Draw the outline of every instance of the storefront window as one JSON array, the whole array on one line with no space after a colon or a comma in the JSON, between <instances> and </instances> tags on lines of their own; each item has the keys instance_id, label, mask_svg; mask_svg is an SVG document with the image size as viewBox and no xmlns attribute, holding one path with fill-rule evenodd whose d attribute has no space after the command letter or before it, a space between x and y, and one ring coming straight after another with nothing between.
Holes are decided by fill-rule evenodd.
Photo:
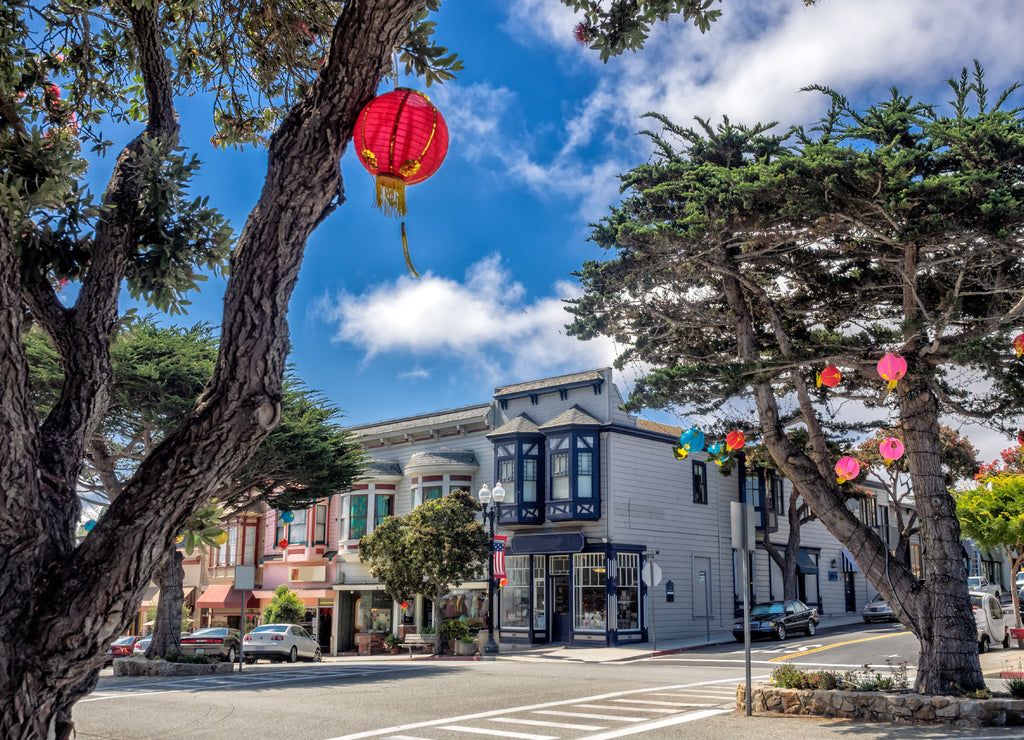
<instances>
[{"instance_id":1,"label":"storefront window","mask_svg":"<svg viewBox=\"0 0 1024 740\"><path fill-rule=\"evenodd\" d=\"M356 629L363 631L390 631L392 623L392 610L394 605L391 599L382 591L371 591L363 593L357 602Z\"/></svg>"},{"instance_id":2,"label":"storefront window","mask_svg":"<svg viewBox=\"0 0 1024 740\"><path fill-rule=\"evenodd\" d=\"M617 557L617 627L618 631L640 630L639 615L639 553L619 553Z\"/></svg>"},{"instance_id":3,"label":"storefront window","mask_svg":"<svg viewBox=\"0 0 1024 740\"><path fill-rule=\"evenodd\" d=\"M505 561L506 576L508 583L500 588L501 618L501 628L528 628L530 623L530 581L529 556L520 555L518 556L506 556Z\"/></svg>"},{"instance_id":4,"label":"storefront window","mask_svg":"<svg viewBox=\"0 0 1024 740\"><path fill-rule=\"evenodd\" d=\"M575 630L592 631L606 631L605 615L606 611L606 576L605 557L603 553L581 553L573 555L574 626Z\"/></svg>"},{"instance_id":5,"label":"storefront window","mask_svg":"<svg viewBox=\"0 0 1024 740\"><path fill-rule=\"evenodd\" d=\"M546 626L545 617L545 591L546 577L543 556L535 557L533 577L534 590L533 617L533 625L536 630L544 630Z\"/></svg>"}]
</instances>

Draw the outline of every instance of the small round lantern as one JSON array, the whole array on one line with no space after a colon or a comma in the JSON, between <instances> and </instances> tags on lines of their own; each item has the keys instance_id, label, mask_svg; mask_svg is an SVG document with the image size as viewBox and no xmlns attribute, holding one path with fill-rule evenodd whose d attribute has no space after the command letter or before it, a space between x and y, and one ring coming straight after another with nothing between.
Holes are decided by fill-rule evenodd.
<instances>
[{"instance_id":1,"label":"small round lantern","mask_svg":"<svg viewBox=\"0 0 1024 740\"><path fill-rule=\"evenodd\" d=\"M680 436L680 446L691 451L700 451L704 446L705 438L703 433L696 427L692 427L684 431Z\"/></svg>"},{"instance_id":2,"label":"small round lantern","mask_svg":"<svg viewBox=\"0 0 1024 740\"><path fill-rule=\"evenodd\" d=\"M279 548L283 549L287 548L287 547L289 543L287 538L282 538L278 543Z\"/></svg>"},{"instance_id":3,"label":"small round lantern","mask_svg":"<svg viewBox=\"0 0 1024 740\"><path fill-rule=\"evenodd\" d=\"M905 376L907 369L907 363L905 359L899 355L891 353L887 353L882 357L877 366L878 373L883 379L888 381L888 390L891 391L896 387L898 380Z\"/></svg>"},{"instance_id":4,"label":"small round lantern","mask_svg":"<svg viewBox=\"0 0 1024 740\"><path fill-rule=\"evenodd\" d=\"M289 510L282 513L281 516L281 521L284 523L289 524L293 522L295 517L294 512Z\"/></svg>"},{"instance_id":5,"label":"small round lantern","mask_svg":"<svg viewBox=\"0 0 1024 740\"><path fill-rule=\"evenodd\" d=\"M830 388L838 385L842 378L841 372L835 366L826 366L821 372L817 374L816 383L817 387L825 386Z\"/></svg>"},{"instance_id":6,"label":"small round lantern","mask_svg":"<svg viewBox=\"0 0 1024 740\"><path fill-rule=\"evenodd\" d=\"M1024 429L1018 431L1017 440L1018 444L1022 446L1024 446Z\"/></svg>"},{"instance_id":7,"label":"small round lantern","mask_svg":"<svg viewBox=\"0 0 1024 740\"><path fill-rule=\"evenodd\" d=\"M1024 355L1024 333L1023 333L1016 336L1013 341L1013 345L1016 355L1018 358Z\"/></svg>"},{"instance_id":8,"label":"small round lantern","mask_svg":"<svg viewBox=\"0 0 1024 740\"><path fill-rule=\"evenodd\" d=\"M91 531L94 527L96 523L94 520L89 520L84 523L83 527L87 532Z\"/></svg>"},{"instance_id":9,"label":"small round lantern","mask_svg":"<svg viewBox=\"0 0 1024 740\"><path fill-rule=\"evenodd\" d=\"M710 458L720 467L727 461L730 459L725 444L721 442L715 442L708 446L708 453Z\"/></svg>"},{"instance_id":10,"label":"small round lantern","mask_svg":"<svg viewBox=\"0 0 1024 740\"><path fill-rule=\"evenodd\" d=\"M423 93L406 88L399 88L374 98L359 113L353 134L353 140L360 162L376 179L376 206L389 216L404 217L406 213L405 187L424 181L438 170L446 155L448 144L448 131L444 119L439 111ZM402 227L403 250L408 271L415 276L420 276L412 264L403 222Z\"/></svg>"},{"instance_id":11,"label":"small round lantern","mask_svg":"<svg viewBox=\"0 0 1024 740\"><path fill-rule=\"evenodd\" d=\"M894 437L887 437L880 444L879 449L881 456L890 463L901 458L904 453L904 445L900 440Z\"/></svg>"},{"instance_id":12,"label":"small round lantern","mask_svg":"<svg viewBox=\"0 0 1024 740\"><path fill-rule=\"evenodd\" d=\"M727 434L726 443L727 448L731 450L739 450L743 448L745 444L745 434L741 431L735 430Z\"/></svg>"},{"instance_id":13,"label":"small round lantern","mask_svg":"<svg viewBox=\"0 0 1024 740\"><path fill-rule=\"evenodd\" d=\"M403 610L407 610L409 606L409 602L405 601L401 601L400 605Z\"/></svg>"},{"instance_id":14,"label":"small round lantern","mask_svg":"<svg viewBox=\"0 0 1024 740\"><path fill-rule=\"evenodd\" d=\"M860 471L860 464L854 457L843 457L838 460L835 466L835 471L837 475L837 483L842 484L857 477Z\"/></svg>"}]
</instances>

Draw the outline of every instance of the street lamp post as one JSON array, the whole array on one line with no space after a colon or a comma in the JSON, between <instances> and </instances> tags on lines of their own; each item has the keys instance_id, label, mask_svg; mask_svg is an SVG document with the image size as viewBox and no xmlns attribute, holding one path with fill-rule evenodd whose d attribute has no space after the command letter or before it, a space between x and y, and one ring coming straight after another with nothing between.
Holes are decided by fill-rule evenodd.
<instances>
[{"instance_id":1,"label":"street lamp post","mask_svg":"<svg viewBox=\"0 0 1024 740\"><path fill-rule=\"evenodd\" d=\"M500 517L500 508L505 496L505 491L500 482L495 484L493 491L485 484L481 487L478 495L483 508L483 516L488 521L491 544L491 551L488 560L488 613L487 618L488 638L482 652L486 655L494 655L499 652L499 648L494 638L494 582L494 558L495 520Z\"/></svg>"}]
</instances>

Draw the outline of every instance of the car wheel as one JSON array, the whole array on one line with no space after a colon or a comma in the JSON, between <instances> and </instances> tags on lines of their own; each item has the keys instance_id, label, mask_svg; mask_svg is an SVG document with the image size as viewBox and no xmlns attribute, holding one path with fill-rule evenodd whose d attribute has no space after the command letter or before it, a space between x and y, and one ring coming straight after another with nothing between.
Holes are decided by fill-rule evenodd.
<instances>
[{"instance_id":1,"label":"car wheel","mask_svg":"<svg viewBox=\"0 0 1024 740\"><path fill-rule=\"evenodd\" d=\"M226 658L226 662L230 663L234 663L237 656L235 647L231 645L228 649Z\"/></svg>"},{"instance_id":2,"label":"car wheel","mask_svg":"<svg viewBox=\"0 0 1024 740\"><path fill-rule=\"evenodd\" d=\"M807 626L807 635L812 637L815 633L816 629L816 625L814 621L810 620Z\"/></svg>"},{"instance_id":3,"label":"car wheel","mask_svg":"<svg viewBox=\"0 0 1024 740\"><path fill-rule=\"evenodd\" d=\"M298 657L297 648L293 645L289 653L288 660L289 663L293 663L297 662Z\"/></svg>"},{"instance_id":4,"label":"car wheel","mask_svg":"<svg viewBox=\"0 0 1024 740\"><path fill-rule=\"evenodd\" d=\"M989 652L990 642L988 635L983 636L979 642L979 654L983 654Z\"/></svg>"},{"instance_id":5,"label":"car wheel","mask_svg":"<svg viewBox=\"0 0 1024 740\"><path fill-rule=\"evenodd\" d=\"M781 624L776 627L775 634L775 638L780 641L786 639L787 634L786 629L784 625Z\"/></svg>"},{"instance_id":6,"label":"car wheel","mask_svg":"<svg viewBox=\"0 0 1024 740\"><path fill-rule=\"evenodd\" d=\"M319 647L315 651L313 657L313 662L322 662L322 653Z\"/></svg>"}]
</instances>

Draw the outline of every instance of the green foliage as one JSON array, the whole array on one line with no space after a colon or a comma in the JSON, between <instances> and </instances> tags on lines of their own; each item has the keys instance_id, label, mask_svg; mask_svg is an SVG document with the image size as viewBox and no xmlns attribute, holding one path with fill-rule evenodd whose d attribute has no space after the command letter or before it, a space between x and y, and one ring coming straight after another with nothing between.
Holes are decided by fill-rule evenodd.
<instances>
[{"instance_id":1,"label":"green foliage","mask_svg":"<svg viewBox=\"0 0 1024 740\"><path fill-rule=\"evenodd\" d=\"M781 688L820 690L833 690L841 687L842 678L839 673L833 671L821 670L808 671L800 669L789 663L784 663L772 671L770 683Z\"/></svg>"},{"instance_id":2,"label":"green foliage","mask_svg":"<svg viewBox=\"0 0 1024 740\"><path fill-rule=\"evenodd\" d=\"M1016 677L1012 677L1005 680L1005 689L1016 699L1024 699L1024 678Z\"/></svg>"},{"instance_id":3,"label":"green foliage","mask_svg":"<svg viewBox=\"0 0 1024 740\"><path fill-rule=\"evenodd\" d=\"M287 585L282 584L276 588L270 603L263 610L263 624L284 623L299 623L304 619L306 610L296 593L290 590Z\"/></svg>"},{"instance_id":4,"label":"green foliage","mask_svg":"<svg viewBox=\"0 0 1024 740\"><path fill-rule=\"evenodd\" d=\"M1003 474L982 478L976 488L955 492L957 513L964 535L973 539L986 548L998 547L1024 554L1024 474Z\"/></svg>"},{"instance_id":5,"label":"green foliage","mask_svg":"<svg viewBox=\"0 0 1024 740\"><path fill-rule=\"evenodd\" d=\"M309 389L296 377L289 375L284 380L281 420L276 428L267 436L254 456L232 477L229 497L264 498L274 509L285 510L305 508L318 500L348 488L364 469L365 457L361 448L340 425L341 411L320 394Z\"/></svg>"},{"instance_id":6,"label":"green foliage","mask_svg":"<svg viewBox=\"0 0 1024 740\"><path fill-rule=\"evenodd\" d=\"M209 548L216 548L224 544L227 540L227 533L219 524L225 514L216 499L212 499L192 512L182 532L184 552L190 556L196 548L204 552Z\"/></svg>"},{"instance_id":7,"label":"green foliage","mask_svg":"<svg viewBox=\"0 0 1024 740\"><path fill-rule=\"evenodd\" d=\"M392 649L399 646L401 642L399 638L393 634L388 634L384 639L384 644L387 648Z\"/></svg>"},{"instance_id":8,"label":"green foliage","mask_svg":"<svg viewBox=\"0 0 1024 740\"><path fill-rule=\"evenodd\" d=\"M407 515L400 517L388 517L369 535L360 540L360 557L369 565L371 575L383 584L387 594L396 601L402 601L418 593L437 599L466 581L477 577L489 554L490 540L481 523L475 517L481 506L467 491L457 490L438 499L426 501Z\"/></svg>"},{"instance_id":9,"label":"green foliage","mask_svg":"<svg viewBox=\"0 0 1024 740\"><path fill-rule=\"evenodd\" d=\"M869 666L865 665L861 671L848 671L843 674L843 687L861 691L899 691L907 689L909 685L907 666L906 662L901 662L894 666L891 659L886 659L890 670L888 674L879 672Z\"/></svg>"},{"instance_id":10,"label":"green foliage","mask_svg":"<svg viewBox=\"0 0 1024 740\"><path fill-rule=\"evenodd\" d=\"M451 642L458 641L465 637L469 636L470 628L465 620L453 619L443 624L439 631L440 635Z\"/></svg>"},{"instance_id":11,"label":"green foliage","mask_svg":"<svg viewBox=\"0 0 1024 740\"><path fill-rule=\"evenodd\" d=\"M170 663L195 664L201 664L205 665L219 662L219 658L213 656L201 655L184 655L172 652L160 658Z\"/></svg>"}]
</instances>

